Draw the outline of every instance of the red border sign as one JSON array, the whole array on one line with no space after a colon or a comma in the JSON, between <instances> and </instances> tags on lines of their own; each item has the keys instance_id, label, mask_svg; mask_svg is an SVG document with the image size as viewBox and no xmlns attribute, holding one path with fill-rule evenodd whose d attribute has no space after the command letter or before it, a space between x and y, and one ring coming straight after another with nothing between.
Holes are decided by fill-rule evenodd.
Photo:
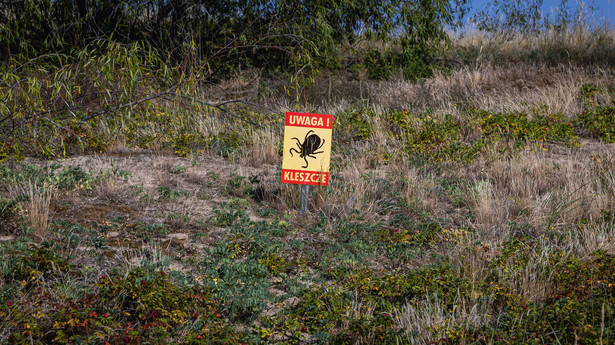
<instances>
[{"instance_id":1,"label":"red border sign","mask_svg":"<svg viewBox=\"0 0 615 345\"><path fill-rule=\"evenodd\" d=\"M281 182L285 183L328 186L329 180L329 168L331 149L331 141L333 121L333 115L291 112L287 112L285 120L284 141L284 153L282 165L282 175ZM310 147L307 143L308 139L309 140L319 147Z\"/></svg>"}]
</instances>

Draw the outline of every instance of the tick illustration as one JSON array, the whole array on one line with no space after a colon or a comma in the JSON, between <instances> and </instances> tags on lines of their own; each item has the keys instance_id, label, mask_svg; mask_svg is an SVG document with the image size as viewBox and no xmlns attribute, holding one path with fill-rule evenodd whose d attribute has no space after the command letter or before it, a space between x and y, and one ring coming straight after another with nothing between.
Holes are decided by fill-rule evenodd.
<instances>
[{"instance_id":1,"label":"tick illustration","mask_svg":"<svg viewBox=\"0 0 615 345\"><path fill-rule=\"evenodd\" d=\"M302 144L297 137L290 138L296 140L299 149L295 148L290 148L289 152L293 158L293 151L299 154L299 157L303 158L306 164L306 165L301 168L307 168L309 164L306 157L316 158L314 154L324 153L324 151L316 151L324 145L325 140L320 138L312 129L306 135ZM309 135L313 132L314 134Z\"/></svg>"}]
</instances>

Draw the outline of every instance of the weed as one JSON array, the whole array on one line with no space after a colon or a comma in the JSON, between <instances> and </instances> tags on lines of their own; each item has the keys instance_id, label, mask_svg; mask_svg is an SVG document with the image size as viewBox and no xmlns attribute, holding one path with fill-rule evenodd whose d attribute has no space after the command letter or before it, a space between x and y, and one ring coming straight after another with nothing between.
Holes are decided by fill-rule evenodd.
<instances>
[{"instance_id":1,"label":"weed","mask_svg":"<svg viewBox=\"0 0 615 345\"><path fill-rule=\"evenodd\" d=\"M248 219L248 217L245 211L232 204L228 205L223 203L222 209L214 208L215 216L209 219L210 222L218 226L228 226L233 224L238 221L242 222Z\"/></svg>"},{"instance_id":2,"label":"weed","mask_svg":"<svg viewBox=\"0 0 615 345\"><path fill-rule=\"evenodd\" d=\"M168 201L176 200L180 197L185 197L189 196L189 192L178 190L173 189L167 186L161 186L157 188L161 200Z\"/></svg>"},{"instance_id":3,"label":"weed","mask_svg":"<svg viewBox=\"0 0 615 345\"><path fill-rule=\"evenodd\" d=\"M22 203L30 201L29 195L25 194L20 194L14 198L6 199L0 196L0 218L8 217L16 213L17 206Z\"/></svg>"},{"instance_id":4,"label":"weed","mask_svg":"<svg viewBox=\"0 0 615 345\"><path fill-rule=\"evenodd\" d=\"M167 234L169 230L167 225L163 223L160 223L156 224L150 224L152 225L144 224L137 224L136 228L135 229L140 232L145 236L159 236Z\"/></svg>"},{"instance_id":5,"label":"weed","mask_svg":"<svg viewBox=\"0 0 615 345\"><path fill-rule=\"evenodd\" d=\"M171 169L171 173L176 174L181 174L187 171L187 167L182 166L178 166Z\"/></svg>"}]
</instances>

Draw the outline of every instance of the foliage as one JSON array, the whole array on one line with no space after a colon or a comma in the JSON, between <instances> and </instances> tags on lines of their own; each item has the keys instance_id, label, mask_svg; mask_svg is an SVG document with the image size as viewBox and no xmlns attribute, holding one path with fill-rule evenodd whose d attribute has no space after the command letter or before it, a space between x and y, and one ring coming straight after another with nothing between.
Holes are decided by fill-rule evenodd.
<instances>
[{"instance_id":1,"label":"foliage","mask_svg":"<svg viewBox=\"0 0 615 345\"><path fill-rule=\"evenodd\" d=\"M56 163L41 166L25 163L16 168L12 168L4 164L0 164L0 184L5 186L10 185L14 187L20 186L32 188L32 192L37 194L44 191L52 189L62 191L68 191L76 189L88 189L112 177L125 176L126 172L116 169L112 169L108 171L86 172L81 167L76 167L60 170L61 165ZM6 194L0 195L0 219L5 219L16 215L21 206L27 202L31 201L31 197L25 192L21 192L14 195Z\"/></svg>"},{"instance_id":2,"label":"foliage","mask_svg":"<svg viewBox=\"0 0 615 345\"><path fill-rule=\"evenodd\" d=\"M12 198L0 197L0 219L7 217L14 214L16 209L19 204L25 202L29 201L29 196L25 194L21 194L17 196Z\"/></svg>"},{"instance_id":3,"label":"foliage","mask_svg":"<svg viewBox=\"0 0 615 345\"><path fill-rule=\"evenodd\" d=\"M579 115L577 123L583 129L588 130L591 137L597 138L601 141L607 143L611 143L615 142L615 107L609 106L600 106L593 109L586 111Z\"/></svg>"},{"instance_id":4,"label":"foliage","mask_svg":"<svg viewBox=\"0 0 615 345\"><path fill-rule=\"evenodd\" d=\"M372 135L373 129L374 110L362 107L354 107L352 108L348 108L337 114L334 122L333 127L336 132L336 134L342 142L347 142L355 140L362 140L367 139Z\"/></svg>"},{"instance_id":5,"label":"foliage","mask_svg":"<svg viewBox=\"0 0 615 345\"><path fill-rule=\"evenodd\" d=\"M195 1L165 1L158 3L143 0L126 2L121 1L103 2L97 0L77 1L59 1L35 0L22 2L10 2L3 4L4 11L0 13L0 34L6 43L0 47L0 58L7 59L16 56L37 56L47 53L67 53L72 49L82 49L97 39L108 39L121 44L141 44L151 47L162 56L171 56L176 62L185 63L185 53L197 43L196 50L189 54L192 63L207 65L211 73L216 77L235 61L251 66L275 69L291 62L301 65L335 66L338 62L337 44L357 40L357 32L386 39L401 31L409 43L406 47L415 46L435 48L446 37L446 26L456 24L465 10L466 0L427 2L418 1L395 1L365 3L357 1L315 1L307 2L288 0L269 1L257 0L240 2L222 1L203 4ZM238 12L243 15L240 21L235 17Z\"/></svg>"},{"instance_id":6,"label":"foliage","mask_svg":"<svg viewBox=\"0 0 615 345\"><path fill-rule=\"evenodd\" d=\"M541 8L543 1L507 1L495 0L487 2L486 6L474 15L473 19L478 25L479 29L486 31L495 32L511 36L516 32L520 32L525 34L534 33L541 29L542 25L542 19ZM559 8L560 11L564 11L566 0L564 0Z\"/></svg>"},{"instance_id":7,"label":"foliage","mask_svg":"<svg viewBox=\"0 0 615 345\"><path fill-rule=\"evenodd\" d=\"M20 343L29 339L35 341L65 343L83 342L87 343L112 342L139 343L145 339L164 341L178 329L185 329L184 342L200 339L214 339L219 342L237 341L237 335L229 331L227 323L217 310L217 302L211 299L211 293L207 289L179 284L163 271L138 268L122 273L104 274L98 277L93 286L77 287L77 296L61 294L63 273L78 274L68 262L69 259L55 253L58 248L40 248L29 252L24 252L25 256L12 256L2 267L3 279L27 282L12 290L10 285L3 288L0 297L4 304L0 311L0 319L5 330L10 331L8 341ZM23 294L28 294L30 301L21 299ZM47 327L52 327L53 332L46 332ZM49 283L54 284L49 288L45 286Z\"/></svg>"},{"instance_id":8,"label":"foliage","mask_svg":"<svg viewBox=\"0 0 615 345\"><path fill-rule=\"evenodd\" d=\"M415 47L410 48L411 43L407 40L401 40L398 49L392 50L370 50L366 53L364 63L368 78L373 79L389 79L395 71L400 71L404 78L411 80L430 77L432 74L432 69L433 65L432 60L436 52L431 49Z\"/></svg>"},{"instance_id":9,"label":"foliage","mask_svg":"<svg viewBox=\"0 0 615 345\"><path fill-rule=\"evenodd\" d=\"M600 339L607 339L611 337L613 331L611 326L604 327L611 322L615 316L612 306L613 300L613 268L613 257L602 252L596 252L593 261L583 262L573 257L556 260L557 256L552 257L559 266L555 272L555 279L558 284L558 289L543 303L521 302L509 304L504 310L498 322L494 327L470 331L473 337L485 332L494 332L493 338L501 342L524 343L550 343L554 342L569 343L582 339L587 343L600 343ZM449 338L447 343L455 343L459 339Z\"/></svg>"},{"instance_id":10,"label":"foliage","mask_svg":"<svg viewBox=\"0 0 615 345\"><path fill-rule=\"evenodd\" d=\"M500 155L513 155L529 145L539 145L544 149L546 143L555 142L571 147L579 146L579 142L573 124L567 117L560 113L536 114L531 120L527 113L492 113L474 108L468 110L459 117L448 115L437 117L430 113L418 114L411 114L406 111L388 111L384 115L390 136L403 141L405 150L411 154L433 162L455 162L464 163L472 161L481 154L487 152L494 152ZM356 128L369 136L370 128L367 124L363 125L359 122Z\"/></svg>"},{"instance_id":11,"label":"foliage","mask_svg":"<svg viewBox=\"0 0 615 345\"><path fill-rule=\"evenodd\" d=\"M591 137L596 138L605 143L611 143L615 142L615 107L613 106L600 104L597 100L599 94L607 94L612 100L615 100L615 89L611 88L600 88L590 83L586 83L581 86L580 91L583 103L584 110L581 114L577 116L576 125Z\"/></svg>"},{"instance_id":12,"label":"foliage","mask_svg":"<svg viewBox=\"0 0 615 345\"><path fill-rule=\"evenodd\" d=\"M122 127L131 117L144 94L152 94L152 87L164 86L170 82L171 72L153 51L136 44L128 47L105 41L95 41L86 49L69 53L43 56L36 60L11 61L10 67L1 69L0 97L3 101L0 107L0 135L3 140L0 149L0 159L18 155L41 155L47 157L63 156L79 152L100 152L113 144L112 140L96 129L97 125L90 120L105 114L117 115L108 118L107 127Z\"/></svg>"},{"instance_id":13,"label":"foliage","mask_svg":"<svg viewBox=\"0 0 615 345\"><path fill-rule=\"evenodd\" d=\"M119 171L104 171L87 173L81 167L75 167L58 171L62 166L57 163L41 166L26 163L21 165L18 169L12 169L5 165L0 165L0 182L18 184L23 184L32 182L38 189L45 185L50 185L62 190L69 190L75 188L87 188L111 176Z\"/></svg>"}]
</instances>

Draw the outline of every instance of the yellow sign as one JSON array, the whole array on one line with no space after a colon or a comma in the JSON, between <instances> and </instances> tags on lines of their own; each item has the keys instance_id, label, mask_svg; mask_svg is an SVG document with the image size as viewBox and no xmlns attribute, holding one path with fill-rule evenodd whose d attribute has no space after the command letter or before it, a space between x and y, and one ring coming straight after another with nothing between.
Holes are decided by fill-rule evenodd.
<instances>
[{"instance_id":1,"label":"yellow sign","mask_svg":"<svg viewBox=\"0 0 615 345\"><path fill-rule=\"evenodd\" d=\"M327 186L329 181L329 169L331 150L332 127L333 119L332 115L287 112L285 124L282 169L282 182L287 183L317 185Z\"/></svg>"}]
</instances>

